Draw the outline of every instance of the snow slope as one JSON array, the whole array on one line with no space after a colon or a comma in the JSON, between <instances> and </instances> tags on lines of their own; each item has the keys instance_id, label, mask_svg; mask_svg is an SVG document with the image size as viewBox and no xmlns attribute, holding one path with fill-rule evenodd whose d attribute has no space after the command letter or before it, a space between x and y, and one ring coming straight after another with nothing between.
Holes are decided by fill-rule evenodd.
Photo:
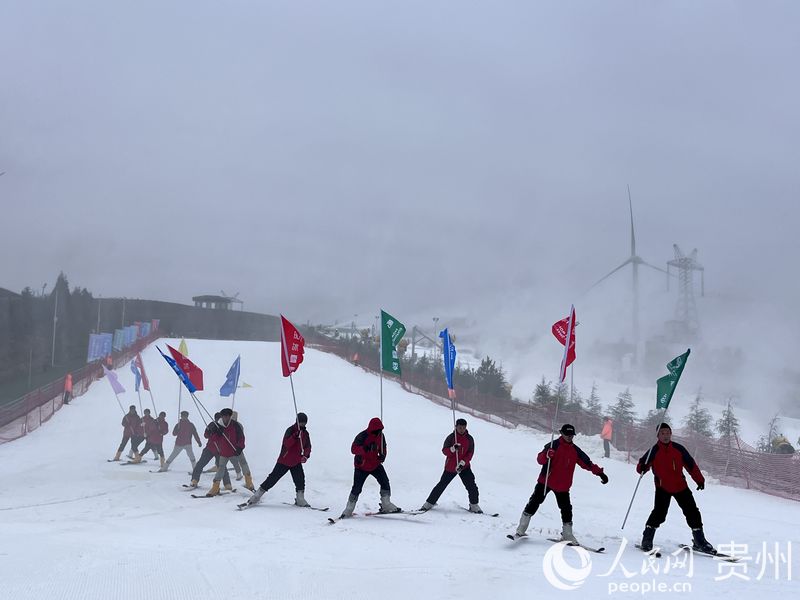
<instances>
[{"instance_id":1,"label":"snow slope","mask_svg":"<svg viewBox=\"0 0 800 600\"><path fill-rule=\"evenodd\" d=\"M293 500L294 490L288 475L253 509L239 513L234 506L248 497L245 493L193 500L180 484L188 481L188 460L182 455L167 474L149 473L154 464L124 466L107 462L119 441L121 412L106 381L100 381L50 422L25 438L0 446L5 485L0 492L0 574L5 598L124 599L311 598L508 597L520 595L554 598L569 593L554 588L543 573L543 559L555 556L541 533L555 533L561 525L554 499L549 498L533 519L529 539L511 543L504 535L513 530L539 471L534 456L549 437L526 430L510 430L468 417L477 448L473 464L484 510L501 513L499 518L472 515L457 507L468 503L461 483L455 480L432 512L418 516L359 517L330 526L325 520L343 509L352 481L351 439L379 412L379 379L331 355L309 350L294 380L299 409L308 413L314 453L306 466L306 498L315 506L331 506L328 514L282 505ZM771 565L759 582L756 552L765 541L786 553L792 540L800 538L800 514L797 503L710 483L705 491L696 493L711 543L736 542L748 545L750 582L738 578L716 581L719 566L709 557L695 557L693 575L676 568L665 574L641 573L643 556L633 548L622 549L621 565L614 560L621 543L620 525L637 477L622 455L603 462L600 439L577 436L576 442L594 459L603 463L612 481L606 486L579 468L573 489L576 535L587 544L607 546L606 555L591 554L590 573L579 583L580 592L607 595L609 586L688 583L693 597L724 593L729 598L750 598L761 592L786 595L797 591L784 566L777 577ZM235 404L248 435L247 454L257 484L273 468L283 432L293 419L290 385L280 374L278 343L188 341L190 357L204 369L207 391L198 394L210 410L228 405L216 393L235 355L242 354L242 380L254 386L240 390ZM384 416L389 453L386 464L393 488L393 501L406 509L418 508L440 476L444 459L439 449L452 424L450 412L384 381ZM171 428L177 411L177 380L152 346L143 355L159 409L167 410ZM636 540L652 504L652 480L643 481L624 534ZM690 535L676 506L656 537L670 552ZM356 512L378 509L378 486L369 478ZM122 398L124 406L136 402L128 367L117 371L128 391ZM563 554L569 566L578 567L581 557L571 548ZM191 407L191 418L202 431L203 421ZM570 573L556 564L556 571L569 581ZM172 450L172 436L167 436L165 451Z\"/></svg>"}]
</instances>

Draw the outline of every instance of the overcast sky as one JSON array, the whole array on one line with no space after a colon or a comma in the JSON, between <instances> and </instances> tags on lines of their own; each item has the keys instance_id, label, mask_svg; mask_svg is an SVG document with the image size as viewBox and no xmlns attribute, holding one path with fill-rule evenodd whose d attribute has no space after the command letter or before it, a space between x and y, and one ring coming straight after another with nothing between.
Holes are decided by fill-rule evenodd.
<instances>
[{"instance_id":1,"label":"overcast sky","mask_svg":"<svg viewBox=\"0 0 800 600\"><path fill-rule=\"evenodd\" d=\"M631 184L639 255L663 268L676 242L687 252L697 246L710 295L749 309L730 320L787 320L787 331L776 334L783 349L796 357L798 289L800 141L800 3L794 1L554 2L348 2L56 1L0 0L0 187L0 286L16 290L53 281L59 269L96 294L189 301L196 293L239 292L247 309L290 315L300 321L347 320L385 308L414 323L463 316L484 324L541 332L574 301L580 310L614 325L631 292L628 271L595 293L582 294L589 285L624 260L630 251L626 185ZM673 298L667 315L654 309L653 324L671 317ZM630 327L627 312L618 327Z\"/></svg>"}]
</instances>

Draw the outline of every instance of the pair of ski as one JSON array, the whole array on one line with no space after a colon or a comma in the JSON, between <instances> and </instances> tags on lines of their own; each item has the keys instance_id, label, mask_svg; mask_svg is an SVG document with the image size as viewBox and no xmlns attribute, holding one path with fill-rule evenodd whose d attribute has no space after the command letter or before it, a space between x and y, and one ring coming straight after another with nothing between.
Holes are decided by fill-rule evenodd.
<instances>
[{"instance_id":1,"label":"pair of ski","mask_svg":"<svg viewBox=\"0 0 800 600\"><path fill-rule=\"evenodd\" d=\"M567 542L567 545L574 547L580 547L588 551L595 553L602 553L605 551L605 547L594 548L580 543L572 542L556 538L545 538L549 541L556 543ZM520 535L516 534L508 534L506 537L511 540L514 541L525 538L528 538L527 534Z\"/></svg>"},{"instance_id":2,"label":"pair of ski","mask_svg":"<svg viewBox=\"0 0 800 600\"><path fill-rule=\"evenodd\" d=\"M689 552L693 552L694 554L706 556L718 559L727 562L739 562L739 558L726 554L715 551L713 552L705 552L695 549L691 546L686 544L679 544L679 549ZM643 550L640 544L636 544L635 547L640 550L641 550L646 554L657 558L661 558L662 554L659 550L655 549L648 551Z\"/></svg>"},{"instance_id":3,"label":"pair of ski","mask_svg":"<svg viewBox=\"0 0 800 600\"><path fill-rule=\"evenodd\" d=\"M328 524L332 525L342 520L354 517L359 515L367 517L371 517L380 516L384 517L389 516L416 516L425 513L429 511L417 510L408 511L400 510L399 511L389 512L382 512L378 511L374 512L354 513L349 517L341 516L337 518L328 518Z\"/></svg>"},{"instance_id":4,"label":"pair of ski","mask_svg":"<svg viewBox=\"0 0 800 600\"><path fill-rule=\"evenodd\" d=\"M192 498L212 498L225 495L236 493L238 489L234 488L232 490L228 490L220 491L216 494L212 496L209 496L205 494L201 495L197 494L190 494Z\"/></svg>"},{"instance_id":5,"label":"pair of ski","mask_svg":"<svg viewBox=\"0 0 800 600\"><path fill-rule=\"evenodd\" d=\"M325 512L329 510L329 507L300 506L294 503L283 502L281 503L290 506L294 506L300 508L305 508L316 511ZM238 510L245 510L261 504L262 503L252 504L252 505L247 502L243 502L245 503L238 504L237 507Z\"/></svg>"}]
</instances>

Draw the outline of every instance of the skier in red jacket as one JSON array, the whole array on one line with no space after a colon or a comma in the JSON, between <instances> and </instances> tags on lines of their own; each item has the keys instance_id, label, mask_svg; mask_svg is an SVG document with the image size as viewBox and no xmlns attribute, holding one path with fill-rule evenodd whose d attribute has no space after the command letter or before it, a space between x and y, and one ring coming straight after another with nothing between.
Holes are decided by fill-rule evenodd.
<instances>
[{"instance_id":1,"label":"skier in red jacket","mask_svg":"<svg viewBox=\"0 0 800 600\"><path fill-rule=\"evenodd\" d=\"M121 422L123 429L123 437L114 458L111 460L116 461L121 461L121 455L130 439L131 444L131 457L137 462L141 460L138 448L143 438L143 431L140 416L137 414L136 405L130 405L128 414L125 414Z\"/></svg>"},{"instance_id":2,"label":"skier in red jacket","mask_svg":"<svg viewBox=\"0 0 800 600\"><path fill-rule=\"evenodd\" d=\"M432 509L441 495L452 480L459 475L468 493L470 512L479 513L483 512L478 504L479 494L474 475L471 469L471 462L474 452L474 440L467 430L467 421L460 417L456 422L454 431L447 436L443 444L442 452L446 457L444 471L440 480L432 490L420 510L426 511Z\"/></svg>"},{"instance_id":3,"label":"skier in red jacket","mask_svg":"<svg viewBox=\"0 0 800 600\"><path fill-rule=\"evenodd\" d=\"M636 471L642 475L652 468L654 476L655 490L654 507L647 520L641 544L642 551L652 551L655 530L665 521L671 499L674 497L681 509L692 532L694 550L712 554L717 552L706 539L703 532L702 517L683 473L683 468L688 472L697 485L697 490L704 490L705 480L697 464L684 446L671 441L672 429L667 423L661 423L658 432L658 442L637 462Z\"/></svg>"},{"instance_id":4,"label":"skier in red jacket","mask_svg":"<svg viewBox=\"0 0 800 600\"><path fill-rule=\"evenodd\" d=\"M387 454L388 448L383 432L383 424L379 418L375 417L370 420L368 428L357 435L351 446L351 451L354 456L354 482L345 508L340 518L351 517L357 501L367 477L371 475L377 480L380 486L380 512L390 513L403 511L391 502L390 496L391 492L389 479L383 465Z\"/></svg>"},{"instance_id":5,"label":"skier in red jacket","mask_svg":"<svg viewBox=\"0 0 800 600\"><path fill-rule=\"evenodd\" d=\"M304 497L305 479L303 465L311 455L311 445L309 433L306 429L308 418L305 413L299 412L296 416L296 421L285 431L282 442L281 452L272 471L248 501L248 507L258 503L265 492L272 488L286 473L290 471L296 490L295 505L303 507L309 506Z\"/></svg>"},{"instance_id":6,"label":"skier in red jacket","mask_svg":"<svg viewBox=\"0 0 800 600\"><path fill-rule=\"evenodd\" d=\"M245 438L244 431L240 423L233 419L233 411L229 408L225 408L220 411L220 417L217 423L219 427L218 433L214 434L213 439L219 450L220 458L217 471L214 478L211 489L207 492L206 496L214 496L219 494L220 481L227 472L227 466L228 462L239 464L245 476L245 487L251 491L255 492L249 467L243 452L245 447Z\"/></svg>"},{"instance_id":7,"label":"skier in red jacket","mask_svg":"<svg viewBox=\"0 0 800 600\"><path fill-rule=\"evenodd\" d=\"M523 511L516 533L517 538L525 535L532 516L543 502L548 492L553 491L562 516L562 540L577 543L572 530L572 508L569 491L571 487L576 464L598 476L603 484L608 483L608 478L604 473L602 468L592 462L588 456L573 442L575 427L565 423L560 430L561 436L544 447L537 457L537 462L543 466L533 493Z\"/></svg>"},{"instance_id":8,"label":"skier in red jacket","mask_svg":"<svg viewBox=\"0 0 800 600\"><path fill-rule=\"evenodd\" d=\"M160 466L163 468L165 464L165 457L163 449L163 436L168 433L169 429L166 420L166 413L161 411L157 419L150 418L145 423L145 434L147 442L141 454L145 456L148 450L152 450L160 459ZM145 408L145 413L149 418L149 410Z\"/></svg>"}]
</instances>

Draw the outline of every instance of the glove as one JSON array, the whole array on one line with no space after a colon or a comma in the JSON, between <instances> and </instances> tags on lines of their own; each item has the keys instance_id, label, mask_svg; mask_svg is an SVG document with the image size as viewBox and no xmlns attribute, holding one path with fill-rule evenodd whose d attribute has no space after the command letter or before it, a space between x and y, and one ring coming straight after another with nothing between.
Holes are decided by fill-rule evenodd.
<instances>
[{"instance_id":1,"label":"glove","mask_svg":"<svg viewBox=\"0 0 800 600\"><path fill-rule=\"evenodd\" d=\"M235 448L234 452L236 456L240 456L242 454L243 450L243 448Z\"/></svg>"},{"instance_id":2,"label":"glove","mask_svg":"<svg viewBox=\"0 0 800 600\"><path fill-rule=\"evenodd\" d=\"M639 464L638 463L636 469L637 473L644 474L648 472L650 468L648 465L643 466Z\"/></svg>"},{"instance_id":3,"label":"glove","mask_svg":"<svg viewBox=\"0 0 800 600\"><path fill-rule=\"evenodd\" d=\"M601 472L599 475L601 481L604 485L608 483L609 479L607 475L605 473Z\"/></svg>"},{"instance_id":4,"label":"glove","mask_svg":"<svg viewBox=\"0 0 800 600\"><path fill-rule=\"evenodd\" d=\"M461 445L457 443L454 443L450 448L451 453L454 453L461 449Z\"/></svg>"},{"instance_id":5,"label":"glove","mask_svg":"<svg viewBox=\"0 0 800 600\"><path fill-rule=\"evenodd\" d=\"M460 460L456 468L456 473L460 473L466 466L466 465L465 461L461 460Z\"/></svg>"},{"instance_id":6,"label":"glove","mask_svg":"<svg viewBox=\"0 0 800 600\"><path fill-rule=\"evenodd\" d=\"M701 482L697 484L697 491L704 490L705 486L704 482Z\"/></svg>"},{"instance_id":7,"label":"glove","mask_svg":"<svg viewBox=\"0 0 800 600\"><path fill-rule=\"evenodd\" d=\"M367 451L375 451L377 448L377 444L374 442L371 443L365 447Z\"/></svg>"},{"instance_id":8,"label":"glove","mask_svg":"<svg viewBox=\"0 0 800 600\"><path fill-rule=\"evenodd\" d=\"M363 456L359 455L356 455L354 460L354 464L357 466L359 466L364 463L362 462L364 461Z\"/></svg>"},{"instance_id":9,"label":"glove","mask_svg":"<svg viewBox=\"0 0 800 600\"><path fill-rule=\"evenodd\" d=\"M302 456L300 460L301 463L306 463L307 459L307 457L303 456Z\"/></svg>"},{"instance_id":10,"label":"glove","mask_svg":"<svg viewBox=\"0 0 800 600\"><path fill-rule=\"evenodd\" d=\"M381 463L383 463L384 462L386 457L385 454L379 453L378 454L378 458Z\"/></svg>"},{"instance_id":11,"label":"glove","mask_svg":"<svg viewBox=\"0 0 800 600\"><path fill-rule=\"evenodd\" d=\"M200 442L198 442L198 447L201 447L202 449L202 443Z\"/></svg>"},{"instance_id":12,"label":"glove","mask_svg":"<svg viewBox=\"0 0 800 600\"><path fill-rule=\"evenodd\" d=\"M549 449L547 452L547 458L550 459L554 458L556 453L554 449Z\"/></svg>"}]
</instances>

